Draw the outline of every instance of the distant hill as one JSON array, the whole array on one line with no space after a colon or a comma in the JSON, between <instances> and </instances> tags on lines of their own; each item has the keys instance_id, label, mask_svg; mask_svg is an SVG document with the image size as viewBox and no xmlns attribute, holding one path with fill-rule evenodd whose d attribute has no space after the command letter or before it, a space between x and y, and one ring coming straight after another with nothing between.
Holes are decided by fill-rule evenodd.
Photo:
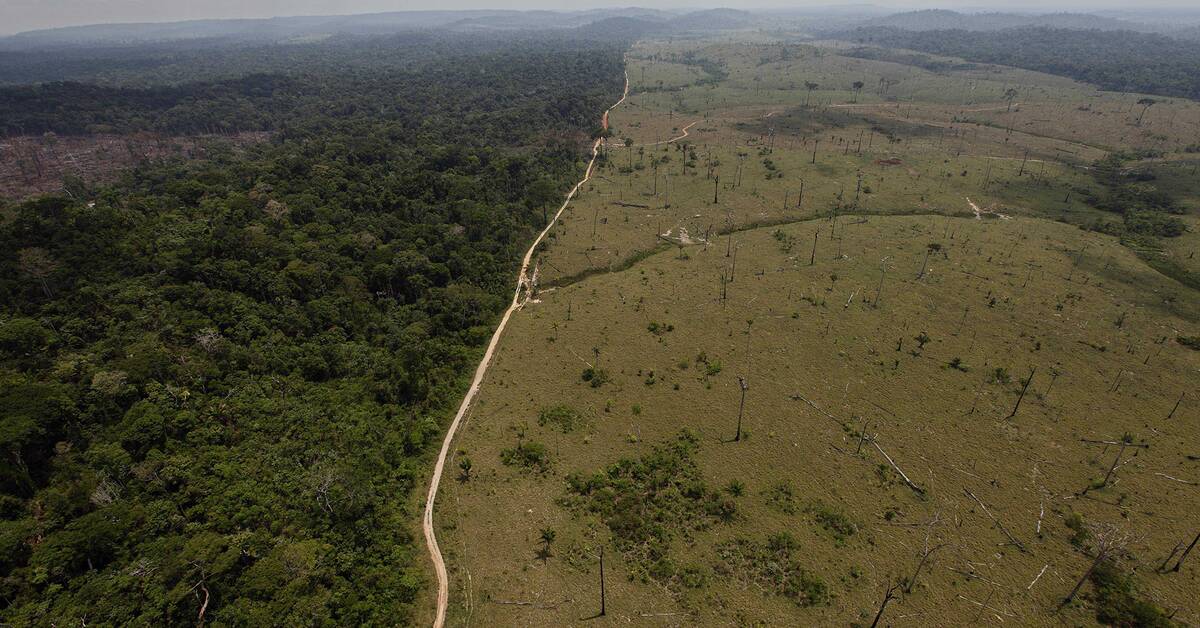
<instances>
[{"instance_id":1,"label":"distant hill","mask_svg":"<svg viewBox=\"0 0 1200 628\"><path fill-rule=\"evenodd\" d=\"M671 21L670 25L673 30L706 31L717 30L727 30L747 27L755 23L756 19L754 15L746 11L722 8L688 13Z\"/></svg>"},{"instance_id":2,"label":"distant hill","mask_svg":"<svg viewBox=\"0 0 1200 628\"><path fill-rule=\"evenodd\" d=\"M270 43L303 41L338 35L375 35L417 30L498 31L577 29L590 36L605 34L621 37L636 37L661 30L682 31L711 31L742 28L756 23L756 17L749 12L731 9L713 9L685 13L632 7L576 11L524 11L502 10L440 11L412 11L342 16L308 16L259 19L199 20L164 23L105 24L29 31L0 39L0 50L13 51L92 46L163 44L220 45L231 42Z\"/></svg>"},{"instance_id":3,"label":"distant hill","mask_svg":"<svg viewBox=\"0 0 1200 628\"><path fill-rule=\"evenodd\" d=\"M754 24L760 19L748 12L731 9L714 9L683 13L631 7L577 11L524 11L502 10L440 11L412 11L342 16L308 16L259 19L201 20L161 23L102 24L31 31L0 38L0 51L20 51L74 47L160 44L210 46L232 43L276 43L308 41L338 35L376 35L418 30L497 31L580 29L589 36L639 37L652 32L667 30L678 32L712 31L743 28Z\"/></svg>"},{"instance_id":4,"label":"distant hill","mask_svg":"<svg viewBox=\"0 0 1200 628\"><path fill-rule=\"evenodd\" d=\"M1185 28L1168 32L1167 34L1178 39L1192 41L1200 41L1200 26L1194 26Z\"/></svg>"},{"instance_id":5,"label":"distant hill","mask_svg":"<svg viewBox=\"0 0 1200 628\"><path fill-rule=\"evenodd\" d=\"M579 27L576 30L579 35L591 39L609 40L622 39L634 39L665 30L667 24L663 21L641 18L620 16L607 18L595 21Z\"/></svg>"},{"instance_id":6,"label":"distant hill","mask_svg":"<svg viewBox=\"0 0 1200 628\"><path fill-rule=\"evenodd\" d=\"M947 10L921 10L896 14L868 20L861 25L865 27L888 27L914 31L944 30L992 31L1012 28L1035 27L1092 30L1127 30L1144 31L1150 29L1136 22L1082 13L1025 14L1011 13L984 13L970 14Z\"/></svg>"},{"instance_id":7,"label":"distant hill","mask_svg":"<svg viewBox=\"0 0 1200 628\"><path fill-rule=\"evenodd\" d=\"M453 23L466 20L498 19L519 13L515 11L415 11L349 16L308 16L255 19L199 20L163 23L103 24L29 31L0 39L0 49L24 49L87 45L122 45L194 40L212 40L279 41L297 38L336 34L373 34L444 27Z\"/></svg>"},{"instance_id":8,"label":"distant hill","mask_svg":"<svg viewBox=\"0 0 1200 628\"><path fill-rule=\"evenodd\" d=\"M1094 84L1106 90L1200 99L1200 43L1174 39L1163 35L1122 30L1113 31L1045 28L1017 28L994 31L973 31L958 29L912 31L893 27L874 27L827 34L827 36L868 46L917 51L945 57L957 57L968 61L1004 65L1055 74ZM862 56L861 51L854 51L856 56Z\"/></svg>"}]
</instances>

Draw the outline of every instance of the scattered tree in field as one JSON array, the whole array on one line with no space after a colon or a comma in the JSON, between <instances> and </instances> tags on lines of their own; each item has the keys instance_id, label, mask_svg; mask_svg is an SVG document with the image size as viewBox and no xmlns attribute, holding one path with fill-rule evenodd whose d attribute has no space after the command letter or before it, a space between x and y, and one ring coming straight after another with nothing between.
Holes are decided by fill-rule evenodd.
<instances>
[{"instance_id":1,"label":"scattered tree in field","mask_svg":"<svg viewBox=\"0 0 1200 628\"><path fill-rule=\"evenodd\" d=\"M918 279L923 278L926 270L927 264L930 254L941 251L942 245L939 243L934 242L927 245L926 250L921 269L918 276Z\"/></svg>"},{"instance_id":2,"label":"scattered tree in field","mask_svg":"<svg viewBox=\"0 0 1200 628\"><path fill-rule=\"evenodd\" d=\"M547 527L540 529L539 541L542 546L539 550L538 554L538 558L545 562L548 558L552 556L551 550L551 546L556 538L556 531Z\"/></svg>"},{"instance_id":3,"label":"scattered tree in field","mask_svg":"<svg viewBox=\"0 0 1200 628\"><path fill-rule=\"evenodd\" d=\"M1200 540L1200 533L1197 534L1180 557L1172 569L1173 572L1179 572L1184 561Z\"/></svg>"},{"instance_id":4,"label":"scattered tree in field","mask_svg":"<svg viewBox=\"0 0 1200 628\"><path fill-rule=\"evenodd\" d=\"M1025 380L1020 394L1012 411L1006 418L1011 418L1015 416L1024 397L1031 383L1036 372L1036 366L1031 369L1030 375Z\"/></svg>"},{"instance_id":5,"label":"scattered tree in field","mask_svg":"<svg viewBox=\"0 0 1200 628\"><path fill-rule=\"evenodd\" d=\"M864 86L864 81L854 81L851 85L855 95L854 102L857 102L857 98Z\"/></svg>"},{"instance_id":6,"label":"scattered tree in field","mask_svg":"<svg viewBox=\"0 0 1200 628\"><path fill-rule=\"evenodd\" d=\"M819 84L815 82L806 81L804 84L807 91L807 93L805 105L808 107L812 92L818 88Z\"/></svg>"},{"instance_id":7,"label":"scattered tree in field","mask_svg":"<svg viewBox=\"0 0 1200 628\"><path fill-rule=\"evenodd\" d=\"M465 482L470 479L473 466L472 460L468 457L463 456L459 461L460 475L461 480Z\"/></svg>"},{"instance_id":8,"label":"scattered tree in field","mask_svg":"<svg viewBox=\"0 0 1200 628\"><path fill-rule=\"evenodd\" d=\"M871 625L871 628L876 628L878 625L884 613L889 602L897 596L897 591L901 589L902 584L898 582L888 587L885 593L885 596L877 613Z\"/></svg>"},{"instance_id":9,"label":"scattered tree in field","mask_svg":"<svg viewBox=\"0 0 1200 628\"><path fill-rule=\"evenodd\" d=\"M1014 100L1018 96L1018 91L1014 88L1008 88L1004 94L1004 99L1006 100L1007 104L1006 112L1011 112L1011 110Z\"/></svg>"},{"instance_id":10,"label":"scattered tree in field","mask_svg":"<svg viewBox=\"0 0 1200 628\"><path fill-rule=\"evenodd\" d=\"M1112 524L1099 524L1088 527L1091 536L1095 541L1095 556L1091 564L1070 592L1062 601L1057 608L1061 609L1071 603L1082 586L1099 566L1104 562L1111 559L1119 559L1126 549L1131 541L1131 535L1126 531Z\"/></svg>"},{"instance_id":11,"label":"scattered tree in field","mask_svg":"<svg viewBox=\"0 0 1200 628\"><path fill-rule=\"evenodd\" d=\"M913 588L922 569L932 554L937 550L945 546L945 543L931 546L930 542L933 529L940 520L940 513L935 513L933 517L926 527L926 533L922 550L919 554L920 558L912 576L905 581L904 586L905 593L911 593Z\"/></svg>"},{"instance_id":12,"label":"scattered tree in field","mask_svg":"<svg viewBox=\"0 0 1200 628\"><path fill-rule=\"evenodd\" d=\"M738 381L741 393L739 407L735 436L734 442L741 441L742 431L742 421L744 408L745 396L748 389L748 385L744 378L739 376Z\"/></svg>"},{"instance_id":13,"label":"scattered tree in field","mask_svg":"<svg viewBox=\"0 0 1200 628\"><path fill-rule=\"evenodd\" d=\"M599 557L600 600L600 609L598 615L601 616L606 616L606 592L605 581L604 558L604 547L601 545Z\"/></svg>"},{"instance_id":14,"label":"scattered tree in field","mask_svg":"<svg viewBox=\"0 0 1200 628\"><path fill-rule=\"evenodd\" d=\"M1143 107L1136 121L1136 126L1140 126L1145 115L1149 108L1158 102L1158 101L1152 98L1146 97L1138 100L1136 104L1144 106Z\"/></svg>"}]
</instances>

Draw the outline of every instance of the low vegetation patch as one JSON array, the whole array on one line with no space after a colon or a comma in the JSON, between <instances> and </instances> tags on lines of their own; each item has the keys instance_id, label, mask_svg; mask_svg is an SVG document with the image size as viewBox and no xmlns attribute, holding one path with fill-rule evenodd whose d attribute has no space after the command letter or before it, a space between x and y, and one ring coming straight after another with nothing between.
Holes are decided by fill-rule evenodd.
<instances>
[{"instance_id":1,"label":"low vegetation patch","mask_svg":"<svg viewBox=\"0 0 1200 628\"><path fill-rule=\"evenodd\" d=\"M1135 626L1145 628L1168 628L1176 625L1161 608L1152 602L1137 596L1136 584L1132 575L1124 572L1114 561L1104 561L1098 565L1089 578L1095 589L1096 618L1102 624L1114 626Z\"/></svg>"},{"instance_id":2,"label":"low vegetation patch","mask_svg":"<svg viewBox=\"0 0 1200 628\"><path fill-rule=\"evenodd\" d=\"M823 529L832 534L838 547L844 545L848 539L858 531L858 525L846 515L820 502L814 502L805 509Z\"/></svg>"},{"instance_id":3,"label":"low vegetation patch","mask_svg":"<svg viewBox=\"0 0 1200 628\"><path fill-rule=\"evenodd\" d=\"M821 578L805 569L795 557L800 551L798 542L787 531L769 537L762 543L744 537L724 542L717 546L717 554L721 561L715 570L718 574L733 577L755 585L773 594L784 596L803 608L827 603L830 597L828 587Z\"/></svg>"},{"instance_id":4,"label":"low vegetation patch","mask_svg":"<svg viewBox=\"0 0 1200 628\"><path fill-rule=\"evenodd\" d=\"M560 502L571 511L596 515L611 532L615 546L624 553L636 572L643 578L664 582L682 575L670 560L669 551L672 540L717 523L733 521L737 511L733 498L707 485L700 475L693 458L699 446L698 437L685 430L671 443L654 447L651 452L637 459L625 458L590 476L576 471L567 477L567 492Z\"/></svg>"},{"instance_id":5,"label":"low vegetation patch","mask_svg":"<svg viewBox=\"0 0 1200 628\"><path fill-rule=\"evenodd\" d=\"M541 472L547 472L551 465L551 460L546 446L542 443L535 441L521 441L515 447L502 450L500 455L502 461L505 465L523 468Z\"/></svg>"},{"instance_id":6,"label":"low vegetation patch","mask_svg":"<svg viewBox=\"0 0 1200 628\"><path fill-rule=\"evenodd\" d=\"M559 430L564 434L572 432L585 424L586 420L582 413L570 406L566 404L545 408L539 414L537 423L541 426L551 426Z\"/></svg>"}]
</instances>

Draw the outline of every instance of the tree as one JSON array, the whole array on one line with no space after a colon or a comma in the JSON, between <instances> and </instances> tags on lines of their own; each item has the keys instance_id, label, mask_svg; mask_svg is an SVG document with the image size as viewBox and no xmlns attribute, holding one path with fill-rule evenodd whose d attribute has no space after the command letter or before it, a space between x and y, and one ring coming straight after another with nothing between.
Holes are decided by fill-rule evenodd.
<instances>
[{"instance_id":1,"label":"tree","mask_svg":"<svg viewBox=\"0 0 1200 628\"><path fill-rule=\"evenodd\" d=\"M942 248L942 244L934 242L927 245L926 251L921 269L918 276L918 279L922 279L925 273L928 259L931 253L939 252Z\"/></svg>"},{"instance_id":2,"label":"tree","mask_svg":"<svg viewBox=\"0 0 1200 628\"><path fill-rule=\"evenodd\" d=\"M1131 540L1131 535L1126 531L1112 524L1100 524L1089 526L1092 538L1095 539L1095 557L1090 565L1069 593L1058 606L1060 610L1072 602L1082 586L1102 562L1109 560L1118 560L1125 551Z\"/></svg>"},{"instance_id":3,"label":"tree","mask_svg":"<svg viewBox=\"0 0 1200 628\"><path fill-rule=\"evenodd\" d=\"M538 558L544 562L552 555L550 547L556 538L556 531L548 527L540 529L539 540L542 546L538 553Z\"/></svg>"},{"instance_id":4,"label":"tree","mask_svg":"<svg viewBox=\"0 0 1200 628\"><path fill-rule=\"evenodd\" d=\"M1136 126L1140 126L1144 116L1150 107L1159 102L1153 98L1145 97L1138 100L1136 104L1144 106L1136 121Z\"/></svg>"},{"instance_id":5,"label":"tree","mask_svg":"<svg viewBox=\"0 0 1200 628\"><path fill-rule=\"evenodd\" d=\"M864 81L854 81L852 84L852 88L855 94L854 102L857 102L857 98L864 86Z\"/></svg>"},{"instance_id":6,"label":"tree","mask_svg":"<svg viewBox=\"0 0 1200 628\"><path fill-rule=\"evenodd\" d=\"M54 298L47 280L58 268L58 264L47 251L39 247L31 247L19 250L18 255L19 265L22 272L31 278L37 280L42 288L46 298Z\"/></svg>"},{"instance_id":7,"label":"tree","mask_svg":"<svg viewBox=\"0 0 1200 628\"><path fill-rule=\"evenodd\" d=\"M807 91L806 100L805 105L808 107L812 92L816 90L819 86L819 84L815 82L805 81L804 85Z\"/></svg>"},{"instance_id":8,"label":"tree","mask_svg":"<svg viewBox=\"0 0 1200 628\"><path fill-rule=\"evenodd\" d=\"M473 464L470 458L465 456L459 460L459 466L461 473L461 478L464 482L470 480Z\"/></svg>"},{"instance_id":9,"label":"tree","mask_svg":"<svg viewBox=\"0 0 1200 628\"><path fill-rule=\"evenodd\" d=\"M1004 99L1006 100L1007 104L1006 112L1010 112L1015 99L1018 95L1018 91L1014 88L1008 88L1004 93Z\"/></svg>"}]
</instances>

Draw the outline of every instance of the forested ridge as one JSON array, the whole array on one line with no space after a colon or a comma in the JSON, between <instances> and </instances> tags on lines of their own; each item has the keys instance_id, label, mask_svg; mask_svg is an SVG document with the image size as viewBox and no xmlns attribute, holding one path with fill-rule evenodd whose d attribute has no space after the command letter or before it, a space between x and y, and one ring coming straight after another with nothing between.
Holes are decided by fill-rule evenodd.
<instances>
[{"instance_id":1,"label":"forested ridge","mask_svg":"<svg viewBox=\"0 0 1200 628\"><path fill-rule=\"evenodd\" d=\"M474 43L463 39L459 54L401 65L366 54L337 67L145 88L64 84L3 90L4 121L61 133L89 132L78 124L178 132L216 128L271 129L273 141L199 161L146 165L112 185L0 208L0 620L17 625L230 623L243 625L406 624L423 581L413 486L510 289L520 252L580 170L587 136L597 130L599 114L622 91L620 47L538 40Z\"/></svg>"},{"instance_id":2,"label":"forested ridge","mask_svg":"<svg viewBox=\"0 0 1200 628\"><path fill-rule=\"evenodd\" d=\"M1155 34L1121 31L1082 30L1054 28L1019 28L985 32L956 29L913 31L887 27L871 27L836 33L836 37L856 42L961 58L971 61L1005 65L1065 76L1093 84L1110 91L1133 92L1200 99L1200 45Z\"/></svg>"}]
</instances>

